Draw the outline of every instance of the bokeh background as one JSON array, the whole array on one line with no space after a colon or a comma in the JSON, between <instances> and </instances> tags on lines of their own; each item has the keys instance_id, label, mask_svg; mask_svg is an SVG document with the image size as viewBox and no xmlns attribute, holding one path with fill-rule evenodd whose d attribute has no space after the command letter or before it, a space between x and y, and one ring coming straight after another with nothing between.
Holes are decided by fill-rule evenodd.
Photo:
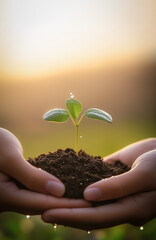
<instances>
[{"instance_id":1,"label":"bokeh background","mask_svg":"<svg viewBox=\"0 0 156 240\"><path fill-rule=\"evenodd\" d=\"M113 123L111 124L84 118L80 127L80 133L79 148L83 149L89 154L105 156L133 142L156 135L156 54L156 33L155 22L156 0L67 0L0 0L0 126L12 131L19 139L23 145L25 158L34 157L41 153L46 153L50 151L54 151L58 148L75 147L74 137L75 133L74 127L70 121L63 124L44 122L42 117L45 112L55 107L64 108L66 99L70 97L71 92L82 104L83 110L92 107L102 108L113 116ZM0 240L22 240L35 239L40 240L85 239L103 240L156 239L156 221L154 220L145 225L143 231L136 227L128 225L124 225L104 230L94 231L88 236L86 232L69 228L59 227L54 231L52 226L43 223L38 216L27 219L23 215L12 213L2 213L0 217Z\"/></svg>"}]
</instances>

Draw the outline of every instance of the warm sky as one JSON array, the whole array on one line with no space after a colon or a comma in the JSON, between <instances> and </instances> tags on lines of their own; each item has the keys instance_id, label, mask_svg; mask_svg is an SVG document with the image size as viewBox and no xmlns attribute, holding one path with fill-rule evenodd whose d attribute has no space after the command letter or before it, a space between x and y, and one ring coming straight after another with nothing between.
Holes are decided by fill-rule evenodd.
<instances>
[{"instance_id":1,"label":"warm sky","mask_svg":"<svg viewBox=\"0 0 156 240\"><path fill-rule=\"evenodd\" d=\"M127 57L139 54L154 54L156 38L155 25L156 21L155 17L156 5L156 0L0 0L0 67L1 77L6 80L21 79L30 79L49 76L58 72L86 66L97 66L105 61L123 56Z\"/></svg>"}]
</instances>

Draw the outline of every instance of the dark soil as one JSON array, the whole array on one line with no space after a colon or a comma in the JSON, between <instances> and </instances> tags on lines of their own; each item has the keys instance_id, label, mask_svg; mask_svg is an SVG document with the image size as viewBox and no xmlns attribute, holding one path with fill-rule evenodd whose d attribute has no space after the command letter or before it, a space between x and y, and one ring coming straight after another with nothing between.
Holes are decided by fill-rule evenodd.
<instances>
[{"instance_id":1,"label":"dark soil","mask_svg":"<svg viewBox=\"0 0 156 240\"><path fill-rule=\"evenodd\" d=\"M79 199L83 198L83 192L86 187L91 184L102 179L112 177L110 176L118 175L130 170L130 168L119 161L117 161L113 164L103 162L101 157L99 156L94 157L87 154L81 150L79 152L77 156L73 149L68 148L64 150L59 149L53 153L49 152L48 154L42 154L34 159L30 158L28 160L29 163L38 168L40 168L50 173L58 178L65 184L66 190L64 197L70 198Z\"/></svg>"}]
</instances>

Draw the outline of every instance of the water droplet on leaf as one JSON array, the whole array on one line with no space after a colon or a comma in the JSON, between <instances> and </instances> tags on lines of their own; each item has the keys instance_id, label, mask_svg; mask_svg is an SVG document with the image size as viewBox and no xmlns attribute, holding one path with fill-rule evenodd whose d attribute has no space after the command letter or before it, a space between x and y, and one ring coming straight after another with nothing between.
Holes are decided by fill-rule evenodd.
<instances>
[{"instance_id":1,"label":"water droplet on leaf","mask_svg":"<svg viewBox=\"0 0 156 240\"><path fill-rule=\"evenodd\" d=\"M145 229L144 228L143 226L140 226L140 229L141 231Z\"/></svg>"},{"instance_id":2,"label":"water droplet on leaf","mask_svg":"<svg viewBox=\"0 0 156 240\"><path fill-rule=\"evenodd\" d=\"M26 215L26 218L29 219L30 217L30 215Z\"/></svg>"},{"instance_id":3,"label":"water droplet on leaf","mask_svg":"<svg viewBox=\"0 0 156 240\"><path fill-rule=\"evenodd\" d=\"M86 232L89 234L92 232L88 231Z\"/></svg>"}]
</instances>

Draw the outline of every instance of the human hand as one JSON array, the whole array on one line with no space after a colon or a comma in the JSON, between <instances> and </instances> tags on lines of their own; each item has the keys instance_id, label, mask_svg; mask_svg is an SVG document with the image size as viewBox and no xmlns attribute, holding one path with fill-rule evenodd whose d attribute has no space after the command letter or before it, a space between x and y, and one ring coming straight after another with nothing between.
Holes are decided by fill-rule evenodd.
<instances>
[{"instance_id":1,"label":"human hand","mask_svg":"<svg viewBox=\"0 0 156 240\"><path fill-rule=\"evenodd\" d=\"M117 199L114 202L103 206L72 209L54 209L46 211L42 216L42 219L46 222L55 223L87 230L109 227L125 223L130 223L139 226L147 222L156 216L156 208L155 204L156 200L156 177L155 173L156 165L156 150L151 150L156 148L156 139L149 139L147 140L141 141L131 145L107 157L105 161L111 161L120 160L132 167L130 171L126 173L106 179L104 179L89 186L85 189L84 194L85 199L91 201L101 201L111 199Z\"/></svg>"},{"instance_id":2,"label":"human hand","mask_svg":"<svg viewBox=\"0 0 156 240\"><path fill-rule=\"evenodd\" d=\"M60 180L48 173L42 170L36 168L32 166L24 159L23 154L22 146L18 140L13 134L8 131L4 129L0 128L0 212L7 211L13 211L22 213L27 214L40 214L44 211L50 208L67 207L73 207L88 206L88 203L82 200L71 200L63 198L58 198L64 194L65 188L63 184ZM11 179L14 178L24 185L28 189L19 189L16 185ZM50 196L49 194L54 195Z\"/></svg>"},{"instance_id":3,"label":"human hand","mask_svg":"<svg viewBox=\"0 0 156 240\"><path fill-rule=\"evenodd\" d=\"M45 194L32 191L23 189L19 189L16 185L10 178L10 177L0 172L0 194L1 192L0 199L0 212L10 211L15 212L21 213L27 215L41 214L48 209L57 208L67 208L74 207L72 208L81 207L85 207L90 205L85 201L83 200L73 200L65 198L59 198L55 197Z\"/></svg>"},{"instance_id":4,"label":"human hand","mask_svg":"<svg viewBox=\"0 0 156 240\"><path fill-rule=\"evenodd\" d=\"M104 161L108 161L108 162L112 163L117 160L119 160L130 167L131 167L135 160L141 155L149 151L156 149L156 138L149 138L131 144L110 155L104 158Z\"/></svg>"}]
</instances>

